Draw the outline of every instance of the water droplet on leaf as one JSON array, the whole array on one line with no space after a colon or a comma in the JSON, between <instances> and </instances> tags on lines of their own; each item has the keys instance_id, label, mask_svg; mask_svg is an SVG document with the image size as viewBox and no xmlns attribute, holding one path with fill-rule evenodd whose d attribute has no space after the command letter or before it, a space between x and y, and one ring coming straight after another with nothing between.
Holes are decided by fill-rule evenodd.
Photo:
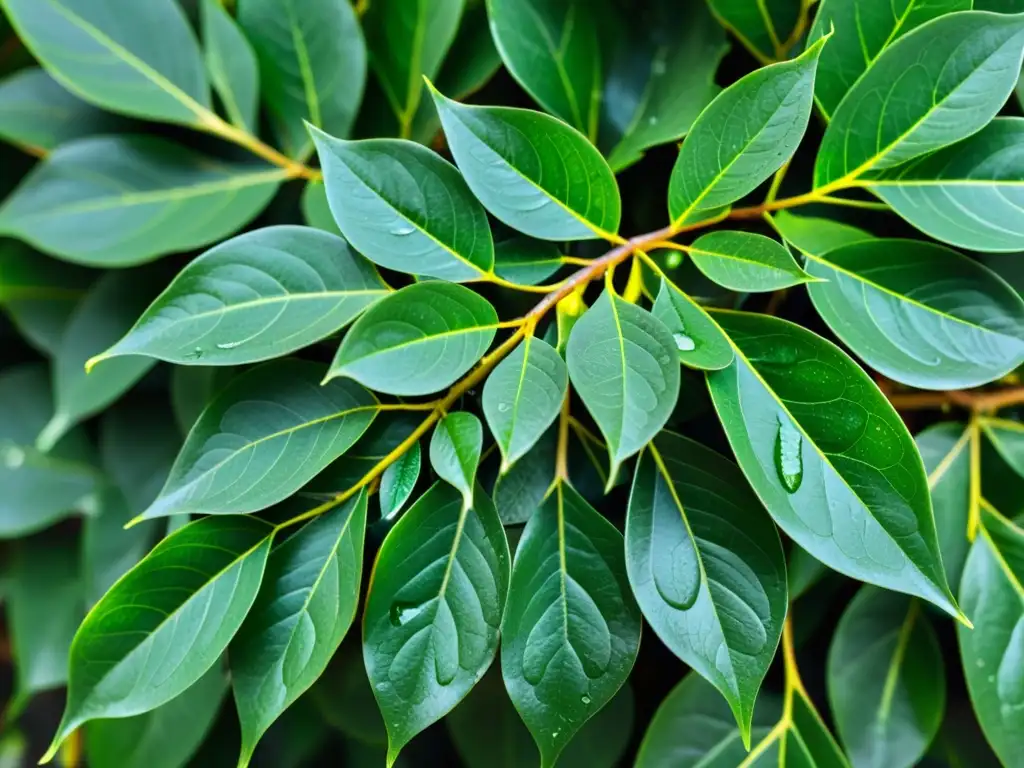
<instances>
[{"instance_id":1,"label":"water droplet on leaf","mask_svg":"<svg viewBox=\"0 0 1024 768\"><path fill-rule=\"evenodd\" d=\"M803 477L802 449L803 439L801 434L788 418L779 416L778 427L774 449L774 461L777 474L784 488L790 493L795 493L800 487Z\"/></svg>"},{"instance_id":2,"label":"water droplet on leaf","mask_svg":"<svg viewBox=\"0 0 1024 768\"><path fill-rule=\"evenodd\" d=\"M679 267L682 262L682 254L676 251L672 251L666 257L665 261L667 269L674 269Z\"/></svg>"},{"instance_id":3,"label":"water droplet on leaf","mask_svg":"<svg viewBox=\"0 0 1024 768\"><path fill-rule=\"evenodd\" d=\"M228 350L236 348L240 346L245 342L240 340L239 341L220 343L216 344L216 347L221 350Z\"/></svg>"},{"instance_id":4,"label":"water droplet on leaf","mask_svg":"<svg viewBox=\"0 0 1024 768\"><path fill-rule=\"evenodd\" d=\"M696 345L694 339L683 333L677 332L673 334L673 338L679 351L687 352L695 349Z\"/></svg>"},{"instance_id":5,"label":"water droplet on leaf","mask_svg":"<svg viewBox=\"0 0 1024 768\"><path fill-rule=\"evenodd\" d=\"M505 402L501 402L498 406L498 411L501 413L505 413L509 411L511 407L510 403Z\"/></svg>"},{"instance_id":6,"label":"water droplet on leaf","mask_svg":"<svg viewBox=\"0 0 1024 768\"><path fill-rule=\"evenodd\" d=\"M412 234L416 231L414 227L406 225L396 225L390 229L390 234L398 236L407 236Z\"/></svg>"},{"instance_id":7,"label":"water droplet on leaf","mask_svg":"<svg viewBox=\"0 0 1024 768\"><path fill-rule=\"evenodd\" d=\"M392 625L398 627L403 626L412 620L422 612L425 608L425 604L421 603L412 603L400 601L396 601L390 606L389 617Z\"/></svg>"},{"instance_id":8,"label":"water droplet on leaf","mask_svg":"<svg viewBox=\"0 0 1024 768\"><path fill-rule=\"evenodd\" d=\"M589 706L591 703L591 699L589 696L585 695L581 697L581 703L586 706Z\"/></svg>"}]
</instances>

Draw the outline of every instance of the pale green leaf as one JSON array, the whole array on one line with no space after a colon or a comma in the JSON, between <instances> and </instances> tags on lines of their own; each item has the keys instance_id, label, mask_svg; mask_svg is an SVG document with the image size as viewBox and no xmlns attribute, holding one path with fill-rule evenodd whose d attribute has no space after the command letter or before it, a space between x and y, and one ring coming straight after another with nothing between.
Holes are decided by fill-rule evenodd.
<instances>
[{"instance_id":1,"label":"pale green leaf","mask_svg":"<svg viewBox=\"0 0 1024 768\"><path fill-rule=\"evenodd\" d=\"M785 241L803 253L819 256L841 246L872 239L871 234L853 226L829 219L799 215L783 210L772 216L771 223Z\"/></svg>"},{"instance_id":2,"label":"pale green leaf","mask_svg":"<svg viewBox=\"0 0 1024 768\"><path fill-rule=\"evenodd\" d=\"M466 412L455 412L447 415L438 423L431 438L429 452L431 466L440 478L453 486L462 494L465 506L470 506L473 502L474 488L483 445L483 429L479 419L473 414Z\"/></svg>"},{"instance_id":3,"label":"pale green leaf","mask_svg":"<svg viewBox=\"0 0 1024 768\"><path fill-rule=\"evenodd\" d=\"M387 468L382 475L379 492L381 519L392 520L401 510L411 497L420 475L422 462L420 445L417 441L410 448L391 464Z\"/></svg>"},{"instance_id":4,"label":"pale green leaf","mask_svg":"<svg viewBox=\"0 0 1024 768\"><path fill-rule=\"evenodd\" d=\"M703 235L688 246L687 252L694 263L710 280L731 290L742 292L773 291L812 281L812 277L803 271L785 246L768 237L748 232L722 230Z\"/></svg>"}]
</instances>

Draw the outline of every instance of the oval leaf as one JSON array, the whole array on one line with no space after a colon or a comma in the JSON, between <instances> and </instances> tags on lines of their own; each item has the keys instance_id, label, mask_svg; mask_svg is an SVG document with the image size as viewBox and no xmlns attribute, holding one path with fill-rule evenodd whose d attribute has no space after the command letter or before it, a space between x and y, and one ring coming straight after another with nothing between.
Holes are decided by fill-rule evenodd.
<instances>
[{"instance_id":1,"label":"oval leaf","mask_svg":"<svg viewBox=\"0 0 1024 768\"><path fill-rule=\"evenodd\" d=\"M752 233L732 231L718 231L701 236L687 248L687 252L697 267L712 281L731 290L743 292L773 291L812 281L811 277L800 268L787 248L771 238Z\"/></svg>"},{"instance_id":2,"label":"oval leaf","mask_svg":"<svg viewBox=\"0 0 1024 768\"><path fill-rule=\"evenodd\" d=\"M391 519L400 512L412 494L418 481L421 469L421 451L419 442L416 442L401 456L386 468L381 477L379 496L381 517L386 520Z\"/></svg>"},{"instance_id":3,"label":"oval leaf","mask_svg":"<svg viewBox=\"0 0 1024 768\"><path fill-rule=\"evenodd\" d=\"M689 367L707 370L716 370L728 366L732 361L734 353L727 337L702 307L681 291L667 279L662 279L658 295L652 308L652 314L663 323L672 335L681 362Z\"/></svg>"},{"instance_id":4,"label":"oval leaf","mask_svg":"<svg viewBox=\"0 0 1024 768\"><path fill-rule=\"evenodd\" d=\"M392 764L403 746L420 731L441 718L466 696L483 675L497 651L499 627L509 586L510 555L503 528L489 499L477 488L472 507L466 507L456 489L438 482L408 510L384 540L374 566L364 618L364 660L378 705L383 713L389 734L388 765Z\"/></svg>"},{"instance_id":5,"label":"oval leaf","mask_svg":"<svg viewBox=\"0 0 1024 768\"><path fill-rule=\"evenodd\" d=\"M143 519L181 514L233 514L259 511L287 498L353 445L372 422L379 405L372 394L350 380L319 385L323 369L316 363L297 360L279 360L260 366L232 380L209 405L191 431L158 498L139 517Z\"/></svg>"},{"instance_id":6,"label":"oval leaf","mask_svg":"<svg viewBox=\"0 0 1024 768\"><path fill-rule=\"evenodd\" d=\"M446 388L471 368L485 354L496 332L499 317L490 303L469 289L458 285L435 282L422 282L405 287L378 302L359 318L346 335L331 365L327 378L347 376L378 392L408 396L429 394Z\"/></svg>"},{"instance_id":7,"label":"oval leaf","mask_svg":"<svg viewBox=\"0 0 1024 768\"><path fill-rule=\"evenodd\" d=\"M483 442L483 429L479 419L475 415L465 412L447 414L438 424L433 433L429 452L431 464L438 476L453 486L462 494L465 506L470 506L473 501L473 491L477 470L481 457Z\"/></svg>"},{"instance_id":8,"label":"oval leaf","mask_svg":"<svg viewBox=\"0 0 1024 768\"><path fill-rule=\"evenodd\" d=\"M853 578L927 599L955 617L961 616L945 579L925 475L916 448L901 419L867 374L833 344L796 325L770 316L718 311L714 316L735 344L737 357L729 368L707 374L712 399L739 464L778 525L798 544L826 565Z\"/></svg>"},{"instance_id":9,"label":"oval leaf","mask_svg":"<svg viewBox=\"0 0 1024 768\"><path fill-rule=\"evenodd\" d=\"M1000 378L1024 362L1024 299L987 267L941 246L909 240L872 240L841 247L821 255L807 254L807 272L823 280L807 286L812 300L825 322L848 347L874 369L896 381L918 388L942 390L974 387Z\"/></svg>"}]
</instances>

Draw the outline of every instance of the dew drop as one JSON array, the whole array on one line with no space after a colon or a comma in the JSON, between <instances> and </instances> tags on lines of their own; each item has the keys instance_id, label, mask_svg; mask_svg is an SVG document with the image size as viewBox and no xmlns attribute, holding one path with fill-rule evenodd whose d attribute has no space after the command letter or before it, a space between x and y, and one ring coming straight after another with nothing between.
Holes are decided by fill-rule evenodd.
<instances>
[{"instance_id":1,"label":"dew drop","mask_svg":"<svg viewBox=\"0 0 1024 768\"><path fill-rule=\"evenodd\" d=\"M220 343L216 344L217 349L224 350L228 350L236 348L242 345L245 341L239 340L239 341Z\"/></svg>"},{"instance_id":2,"label":"dew drop","mask_svg":"<svg viewBox=\"0 0 1024 768\"><path fill-rule=\"evenodd\" d=\"M392 626L401 627L408 623L421 613L425 609L425 604L396 601L390 606L389 616Z\"/></svg>"},{"instance_id":3,"label":"dew drop","mask_svg":"<svg viewBox=\"0 0 1024 768\"><path fill-rule=\"evenodd\" d=\"M589 696L585 695L581 697L581 703L586 706L590 705L592 700Z\"/></svg>"},{"instance_id":4,"label":"dew drop","mask_svg":"<svg viewBox=\"0 0 1024 768\"><path fill-rule=\"evenodd\" d=\"M9 446L3 450L3 464L9 469L17 469L23 465L25 458L25 454L23 450L15 446Z\"/></svg>"},{"instance_id":5,"label":"dew drop","mask_svg":"<svg viewBox=\"0 0 1024 768\"><path fill-rule=\"evenodd\" d=\"M666 267L669 269L673 269L677 268L681 265L683 257L681 253L677 251L673 251L666 256Z\"/></svg>"},{"instance_id":6,"label":"dew drop","mask_svg":"<svg viewBox=\"0 0 1024 768\"><path fill-rule=\"evenodd\" d=\"M658 124L658 118L654 116L653 116L648 119L648 123L650 126L654 126Z\"/></svg>"},{"instance_id":7,"label":"dew drop","mask_svg":"<svg viewBox=\"0 0 1024 768\"><path fill-rule=\"evenodd\" d=\"M686 352L694 350L696 346L695 342L692 338L685 334L680 332L673 333L673 338L678 349L680 351Z\"/></svg>"},{"instance_id":8,"label":"dew drop","mask_svg":"<svg viewBox=\"0 0 1024 768\"><path fill-rule=\"evenodd\" d=\"M784 488L790 493L795 493L800 487L803 477L802 449L803 439L798 429L786 418L779 417L777 434L774 449L774 461L777 474Z\"/></svg>"},{"instance_id":9,"label":"dew drop","mask_svg":"<svg viewBox=\"0 0 1024 768\"><path fill-rule=\"evenodd\" d=\"M497 409L501 413L505 413L509 411L511 407L510 403L504 402L500 402Z\"/></svg>"},{"instance_id":10,"label":"dew drop","mask_svg":"<svg viewBox=\"0 0 1024 768\"><path fill-rule=\"evenodd\" d=\"M203 355L203 351L201 347L195 347L192 351L186 354L186 357L190 359L200 359Z\"/></svg>"},{"instance_id":11,"label":"dew drop","mask_svg":"<svg viewBox=\"0 0 1024 768\"><path fill-rule=\"evenodd\" d=\"M390 229L390 234L398 236L407 236L412 234L416 231L414 227L410 226L396 225Z\"/></svg>"}]
</instances>

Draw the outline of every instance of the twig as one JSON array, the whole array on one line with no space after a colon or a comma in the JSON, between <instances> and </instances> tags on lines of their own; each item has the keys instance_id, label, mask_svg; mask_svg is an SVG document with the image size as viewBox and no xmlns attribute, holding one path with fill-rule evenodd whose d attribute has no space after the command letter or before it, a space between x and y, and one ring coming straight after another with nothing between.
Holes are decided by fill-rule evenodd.
<instances>
[{"instance_id":1,"label":"twig","mask_svg":"<svg viewBox=\"0 0 1024 768\"><path fill-rule=\"evenodd\" d=\"M954 406L968 410L974 413L986 413L1017 405L1024 405L1024 387L1016 386L994 391L974 392L958 390L939 392L921 392L892 394L888 396L896 410L905 411L937 409L947 409Z\"/></svg>"}]
</instances>

